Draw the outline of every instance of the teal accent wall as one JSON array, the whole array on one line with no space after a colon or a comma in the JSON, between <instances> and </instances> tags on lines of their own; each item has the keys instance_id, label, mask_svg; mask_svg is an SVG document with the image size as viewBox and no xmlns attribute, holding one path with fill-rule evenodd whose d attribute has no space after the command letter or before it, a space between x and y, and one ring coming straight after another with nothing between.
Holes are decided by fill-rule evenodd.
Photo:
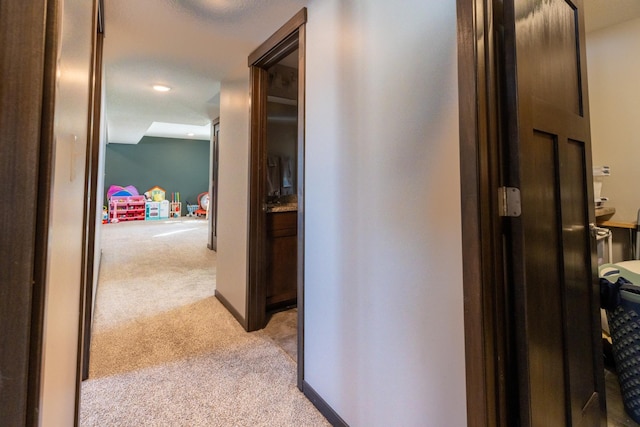
<instances>
[{"instance_id":1,"label":"teal accent wall","mask_svg":"<svg viewBox=\"0 0 640 427\"><path fill-rule=\"evenodd\" d=\"M145 137L137 144L107 144L105 166L105 195L111 185L118 185L123 186L132 185L136 187L141 194L156 185L162 187L166 192L166 199L170 200L172 192L180 192L180 197L182 204L182 215L187 214L186 203L197 204L197 195L208 190L209 176L209 158L210 142L206 140L198 140L150 137Z\"/></svg>"}]
</instances>

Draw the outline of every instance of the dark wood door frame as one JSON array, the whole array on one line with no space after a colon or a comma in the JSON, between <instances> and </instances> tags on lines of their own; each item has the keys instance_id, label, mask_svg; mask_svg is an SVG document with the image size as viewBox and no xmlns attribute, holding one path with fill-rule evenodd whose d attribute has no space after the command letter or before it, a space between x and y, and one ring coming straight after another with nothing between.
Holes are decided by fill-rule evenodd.
<instances>
[{"instance_id":1,"label":"dark wood door frame","mask_svg":"<svg viewBox=\"0 0 640 427\"><path fill-rule=\"evenodd\" d=\"M210 187L209 191L210 195L209 206L209 237L208 248L217 252L218 199L218 181L219 159L219 131L220 121L219 117L211 122L211 149L210 160L211 168Z\"/></svg>"},{"instance_id":2,"label":"dark wood door frame","mask_svg":"<svg viewBox=\"0 0 640 427\"><path fill-rule=\"evenodd\" d=\"M505 282L505 266L503 260L502 220L498 214L498 189L501 185L500 167L502 162L500 139L503 134L500 123L500 97L503 92L500 82L500 65L503 60L497 47L501 36L501 0L457 0L459 105L460 123L460 148L463 266L463 275L468 426L472 427L507 426L514 425L518 398L514 383L515 368L512 363L513 333L507 307L511 297Z\"/></svg>"},{"instance_id":3,"label":"dark wood door frame","mask_svg":"<svg viewBox=\"0 0 640 427\"><path fill-rule=\"evenodd\" d=\"M266 70L257 66L250 66L251 90L251 134L249 208L248 277L247 296L246 327L247 331L253 331L263 328L265 323L266 289L264 285L266 281L265 249L266 233L266 219L263 207L266 181L264 162L266 154L266 96L267 74Z\"/></svg>"},{"instance_id":4,"label":"dark wood door frame","mask_svg":"<svg viewBox=\"0 0 640 427\"><path fill-rule=\"evenodd\" d=\"M266 221L264 209L266 177L264 167L266 155L266 125L267 69L298 48L298 114L297 161L298 173L297 198L298 202L297 237L298 351L298 387L302 390L304 367L303 362L304 336L304 303L304 166L305 104L304 100L305 86L305 53L307 9L303 8L248 57L251 85L251 130L248 253L248 271L246 327L249 332L264 327L266 302L265 275L265 251Z\"/></svg>"},{"instance_id":5,"label":"dark wood door frame","mask_svg":"<svg viewBox=\"0 0 640 427\"><path fill-rule=\"evenodd\" d=\"M54 140L53 136L57 51L60 28L59 1L35 0L30 2L3 2L0 6L0 70L2 77L0 96L0 190L6 199L11 201L11 207L0 211L0 221L4 231L0 235L0 323L3 327L0 333L0 419L4 425L37 426L40 399L42 347L49 221L53 168Z\"/></svg>"},{"instance_id":6,"label":"dark wood door frame","mask_svg":"<svg viewBox=\"0 0 640 427\"><path fill-rule=\"evenodd\" d=\"M82 292L80 307L83 314L80 327L81 335L79 340L80 370L78 377L82 380L87 379L89 374L89 360L93 312L95 260L96 254L95 250L96 220L98 202L96 198L97 192L100 148L102 93L102 56L104 40L104 11L103 0L98 0L94 16L97 31L94 35L92 58L92 75L90 81L92 85L90 92L88 125L89 137L85 162L86 167L85 182L85 209L84 214L82 268L83 273L81 286ZM80 386L80 380L78 386L78 395Z\"/></svg>"},{"instance_id":7,"label":"dark wood door frame","mask_svg":"<svg viewBox=\"0 0 640 427\"><path fill-rule=\"evenodd\" d=\"M298 202L297 233L297 308L298 312L297 325L297 385L299 389L304 391L304 295L304 231L305 205L304 200L305 194L304 190L305 162L305 119L306 115L305 104L306 48L306 25L300 25L298 29L298 140L297 152L298 154L297 171L298 186L297 197ZM306 21L306 8L305 10L305 23Z\"/></svg>"}]
</instances>

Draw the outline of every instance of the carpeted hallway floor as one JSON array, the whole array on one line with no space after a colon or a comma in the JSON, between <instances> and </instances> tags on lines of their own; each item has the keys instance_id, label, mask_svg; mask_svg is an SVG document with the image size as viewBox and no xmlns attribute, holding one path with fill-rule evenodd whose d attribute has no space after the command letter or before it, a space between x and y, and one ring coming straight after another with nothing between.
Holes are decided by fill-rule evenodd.
<instances>
[{"instance_id":1,"label":"carpeted hallway floor","mask_svg":"<svg viewBox=\"0 0 640 427\"><path fill-rule=\"evenodd\" d=\"M93 330L89 379L82 384L80 426L325 426L329 424L296 387L296 365L292 358L263 331L247 333L213 296L215 288L216 254L206 248L207 225L205 220L184 219L168 221L139 222L104 225L102 231L103 253Z\"/></svg>"}]
</instances>

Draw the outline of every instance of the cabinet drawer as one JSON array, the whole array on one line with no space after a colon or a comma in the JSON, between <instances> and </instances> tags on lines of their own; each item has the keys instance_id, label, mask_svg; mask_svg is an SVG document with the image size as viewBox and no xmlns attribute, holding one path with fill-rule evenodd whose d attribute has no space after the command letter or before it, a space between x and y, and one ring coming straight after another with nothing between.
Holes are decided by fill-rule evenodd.
<instances>
[{"instance_id":1,"label":"cabinet drawer","mask_svg":"<svg viewBox=\"0 0 640 427\"><path fill-rule=\"evenodd\" d=\"M297 211L291 211L289 212L279 212L267 214L266 223L267 235L275 237L284 236L291 236L297 234Z\"/></svg>"}]
</instances>

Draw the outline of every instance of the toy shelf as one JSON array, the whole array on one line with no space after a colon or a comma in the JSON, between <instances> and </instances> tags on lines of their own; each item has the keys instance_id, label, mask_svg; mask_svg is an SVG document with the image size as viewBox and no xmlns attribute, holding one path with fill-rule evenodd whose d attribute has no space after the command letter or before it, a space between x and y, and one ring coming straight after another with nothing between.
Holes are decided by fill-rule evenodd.
<instances>
[{"instance_id":1,"label":"toy shelf","mask_svg":"<svg viewBox=\"0 0 640 427\"><path fill-rule=\"evenodd\" d=\"M177 218L181 216L181 206L182 206L181 202L171 202L170 205L170 215L169 213L170 218Z\"/></svg>"},{"instance_id":2,"label":"toy shelf","mask_svg":"<svg viewBox=\"0 0 640 427\"><path fill-rule=\"evenodd\" d=\"M144 220L145 218L145 196L114 196L110 199L109 208L109 222Z\"/></svg>"}]
</instances>

